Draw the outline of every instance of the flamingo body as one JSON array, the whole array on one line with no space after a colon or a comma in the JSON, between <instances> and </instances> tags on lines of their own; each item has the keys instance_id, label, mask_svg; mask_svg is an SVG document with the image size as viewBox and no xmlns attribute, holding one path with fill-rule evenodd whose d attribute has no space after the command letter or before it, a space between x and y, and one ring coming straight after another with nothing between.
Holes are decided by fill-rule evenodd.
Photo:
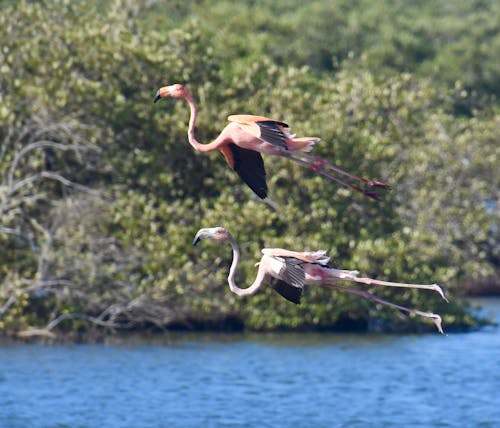
<instances>
[{"instance_id":1,"label":"flamingo body","mask_svg":"<svg viewBox=\"0 0 500 428\"><path fill-rule=\"evenodd\" d=\"M195 150L203 152L218 150L222 153L227 163L240 177L260 198L266 199L268 192L265 167L260 153L284 157L309 168L342 185L374 199L379 199L378 194L373 191L367 190L347 182L345 178L337 177L334 173L365 184L372 187L388 188L384 183L374 180L367 180L349 173L319 158L314 157L307 154L320 139L316 137L297 137L290 133L290 128L285 122L261 116L243 114L237 115L230 115L228 119L230 123L226 126L215 140L207 144L202 144L195 138L195 126L197 115L197 107L189 91L181 83L160 88L152 101L156 102L161 98L169 96L178 99L184 99L188 102L191 112L188 129L188 141Z\"/></svg>"},{"instance_id":2,"label":"flamingo body","mask_svg":"<svg viewBox=\"0 0 500 428\"><path fill-rule=\"evenodd\" d=\"M339 269L328 266L329 258L325 251L299 252L278 248L266 248L262 250L263 255L258 265L257 275L253 283L247 288L241 288L236 285L235 280L236 269L240 258L239 246L230 233L224 227L202 228L195 235L193 244L197 244L202 239L207 239L229 242L233 250L233 258L228 277L228 283L231 291L240 296L246 296L256 293L264 283L268 283L272 288L286 299L296 304L300 303L305 284L329 288L355 295L409 313L432 319L439 332L443 333L440 315L429 312L425 312L399 305L383 299L367 291L338 284L339 281L345 281L372 286L383 286L432 290L438 293L443 299L447 301L444 291L438 284L412 284L392 282L363 277L359 277L359 271Z\"/></svg>"}]
</instances>

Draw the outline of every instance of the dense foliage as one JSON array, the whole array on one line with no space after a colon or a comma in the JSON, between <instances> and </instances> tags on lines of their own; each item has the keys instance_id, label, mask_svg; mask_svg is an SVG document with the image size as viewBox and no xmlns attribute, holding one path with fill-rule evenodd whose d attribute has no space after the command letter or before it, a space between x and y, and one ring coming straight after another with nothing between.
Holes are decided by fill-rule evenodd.
<instances>
[{"instance_id":1,"label":"dense foliage","mask_svg":"<svg viewBox=\"0 0 500 428\"><path fill-rule=\"evenodd\" d=\"M419 319L398 318L399 314L349 296L309 287L302 305L295 307L268 290L243 300L228 291L225 279L231 252L207 242L193 250L191 241L198 228L224 224L240 242L244 258L238 278L243 285L251 282L262 246L302 250L327 249L336 266L391 280L444 284L453 300L448 306L429 293L400 290L377 290L378 294L404 304L442 313L445 329L474 323L458 302L462 283L499 279L499 246L498 234L500 173L498 168L500 117L498 110L500 67L498 62L500 13L494 1L469 2L353 1L294 1L260 0L243 2L211 1L114 1L105 4L63 1L0 3L0 331L86 329L93 324L112 328L244 326L251 329L359 327L364 328L433 328ZM187 83L199 105L198 138L203 142L215 137L232 113L260 114L287 121L297 134L322 137L314 152L353 172L390 183L394 189L379 203L361 197L282 159L266 158L271 196L279 208L275 210L255 198L217 154L199 155L186 142L188 110L184 102L151 104L157 87L177 82Z\"/></svg>"}]
</instances>

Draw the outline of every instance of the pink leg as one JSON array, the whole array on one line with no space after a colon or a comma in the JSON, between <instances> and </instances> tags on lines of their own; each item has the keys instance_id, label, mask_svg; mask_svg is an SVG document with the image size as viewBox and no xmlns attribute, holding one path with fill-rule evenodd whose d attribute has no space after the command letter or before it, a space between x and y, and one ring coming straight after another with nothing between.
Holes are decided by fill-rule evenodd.
<instances>
[{"instance_id":1,"label":"pink leg","mask_svg":"<svg viewBox=\"0 0 500 428\"><path fill-rule=\"evenodd\" d=\"M369 285L387 286L394 287L410 288L427 289L435 291L447 302L448 302L444 289L437 284L414 284L398 283L379 280L368 278L356 278L354 279L348 279L348 280Z\"/></svg>"},{"instance_id":2,"label":"pink leg","mask_svg":"<svg viewBox=\"0 0 500 428\"><path fill-rule=\"evenodd\" d=\"M302 152L293 152L293 155L308 161L313 166L315 166L321 169L329 169L358 181L362 182L370 186L385 188L389 188L389 186L377 180L368 180L350 173L320 158L313 156L307 154Z\"/></svg>"},{"instance_id":3,"label":"pink leg","mask_svg":"<svg viewBox=\"0 0 500 428\"><path fill-rule=\"evenodd\" d=\"M293 161L302 165L310 168L314 171L319 173L336 182L350 189L361 193L370 198L377 200L381 199L379 195L375 192L362 189L359 187L351 184L335 176L327 171L316 163L311 162L295 157L299 153L295 153L284 151L280 156L286 157ZM364 180L350 174L338 168L337 169L344 172L344 175L347 175L351 177L355 177L362 181ZM304 155L301 152L300 155ZM368 182L367 180L364 181Z\"/></svg>"},{"instance_id":4,"label":"pink leg","mask_svg":"<svg viewBox=\"0 0 500 428\"><path fill-rule=\"evenodd\" d=\"M413 314L432 319L438 330L442 334L444 334L442 327L442 320L440 316L436 314L429 312L424 312L399 305L393 303L386 300L380 298L366 291L352 288L344 286L332 284L324 284L323 286L337 290L342 291L365 298L372 301L404 311L408 313Z\"/></svg>"}]
</instances>

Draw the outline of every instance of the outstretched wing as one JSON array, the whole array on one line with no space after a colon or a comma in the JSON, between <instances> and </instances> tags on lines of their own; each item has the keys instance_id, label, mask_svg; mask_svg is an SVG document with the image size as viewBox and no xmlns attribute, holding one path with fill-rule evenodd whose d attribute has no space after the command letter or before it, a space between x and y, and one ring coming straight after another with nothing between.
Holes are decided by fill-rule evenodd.
<instances>
[{"instance_id":1,"label":"outstretched wing","mask_svg":"<svg viewBox=\"0 0 500 428\"><path fill-rule=\"evenodd\" d=\"M228 117L229 121L238 123L242 129L254 136L261 139L266 142L288 150L286 142L286 137L289 133L290 129L286 123L261 116L245 115L232 115Z\"/></svg>"},{"instance_id":2,"label":"outstretched wing","mask_svg":"<svg viewBox=\"0 0 500 428\"><path fill-rule=\"evenodd\" d=\"M266 173L263 160L259 152L241 148L232 143L222 147L220 150L224 156L228 164L253 191L258 196L264 200L267 196Z\"/></svg>"},{"instance_id":3,"label":"outstretched wing","mask_svg":"<svg viewBox=\"0 0 500 428\"><path fill-rule=\"evenodd\" d=\"M302 290L304 289L292 286L284 281L278 279L273 277L269 276L269 283L272 288L279 294L286 299L296 304L300 304Z\"/></svg>"},{"instance_id":4,"label":"outstretched wing","mask_svg":"<svg viewBox=\"0 0 500 428\"><path fill-rule=\"evenodd\" d=\"M270 277L269 282L272 288L286 299L299 305L305 279L305 273L303 267L303 261L292 257L279 257L278 260L282 263L282 267L279 272L279 278Z\"/></svg>"},{"instance_id":5,"label":"outstretched wing","mask_svg":"<svg viewBox=\"0 0 500 428\"><path fill-rule=\"evenodd\" d=\"M327 265L330 259L325 250L314 251L310 252L299 252L278 248L265 248L261 250L263 254L271 256L282 257L289 257L297 259L304 262L311 263L315 263L323 265Z\"/></svg>"}]
</instances>

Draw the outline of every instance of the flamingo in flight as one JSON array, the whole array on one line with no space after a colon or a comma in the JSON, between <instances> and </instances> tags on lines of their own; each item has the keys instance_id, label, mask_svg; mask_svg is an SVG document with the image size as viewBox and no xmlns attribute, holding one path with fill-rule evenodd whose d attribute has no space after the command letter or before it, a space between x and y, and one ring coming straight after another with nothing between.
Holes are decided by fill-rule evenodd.
<instances>
[{"instance_id":1,"label":"flamingo in flight","mask_svg":"<svg viewBox=\"0 0 500 428\"><path fill-rule=\"evenodd\" d=\"M186 87L181 84L175 84L162 87L156 92L153 100L155 104L160 98L169 97L177 99L185 99L190 106L190 115L188 131L188 141L195 150L202 152L207 152L218 150L223 154L228 164L252 190L258 196L262 199L266 199L268 192L266 180L266 173L261 153L285 157L314 171L350 189L361 193L378 201L380 197L375 191L362 188L345 180L356 181L370 187L383 188L389 188L386 184L376 180L368 180L349 173L319 158L307 154L319 140L315 137L306 137L298 138L291 134L289 126L283 122L261 116L247 115L232 115L228 117L229 123L213 142L206 144L202 144L195 138L195 125L198 112L195 102ZM334 172L343 177L335 176Z\"/></svg>"},{"instance_id":2,"label":"flamingo in flight","mask_svg":"<svg viewBox=\"0 0 500 428\"><path fill-rule=\"evenodd\" d=\"M298 252L277 248L266 248L262 249L263 256L258 264L258 271L254 282L248 288L241 288L236 285L235 278L237 268L240 258L240 251L237 242L225 228L221 227L201 228L196 234L193 242L193 246L203 239L227 242L231 245L233 252L233 259L229 270L228 283L231 291L239 296L253 295L266 282L277 292L286 299L296 304L300 303L302 292L305 285L314 285L333 289L345 292L416 315L431 319L440 333L443 333L441 317L437 314L409 308L390 302L364 290L336 284L340 281L348 281L363 284L369 286L383 286L433 290L437 292L444 300L448 302L443 289L437 284L408 284L384 281L358 276L359 271L338 269L328 266L329 258L325 251L303 252Z\"/></svg>"}]
</instances>

